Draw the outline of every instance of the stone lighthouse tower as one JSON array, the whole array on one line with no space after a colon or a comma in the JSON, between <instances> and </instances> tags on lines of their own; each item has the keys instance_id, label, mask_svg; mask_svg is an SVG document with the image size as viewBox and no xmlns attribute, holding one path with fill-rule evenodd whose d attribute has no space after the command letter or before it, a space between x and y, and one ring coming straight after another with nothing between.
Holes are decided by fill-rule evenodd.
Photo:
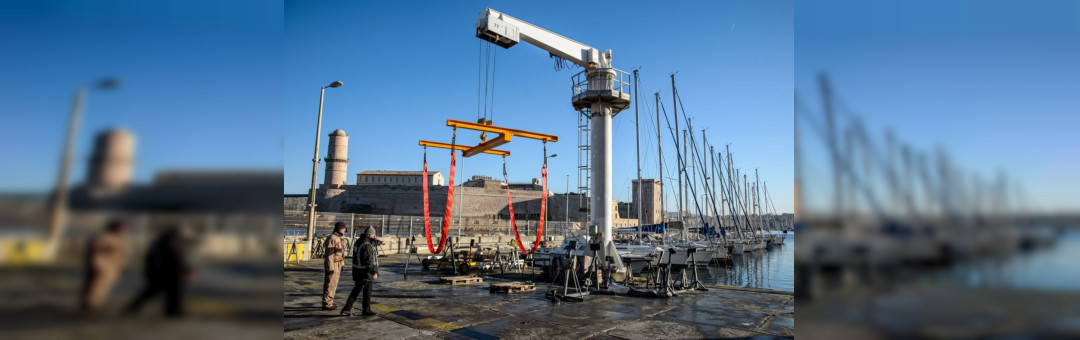
<instances>
[{"instance_id":1,"label":"stone lighthouse tower","mask_svg":"<svg viewBox=\"0 0 1080 340\"><path fill-rule=\"evenodd\" d=\"M330 134L327 156L325 160L326 164L324 179L324 186L327 190L336 189L346 185L347 173L347 165L349 162L347 155L348 151L348 136L342 129L337 129Z\"/></svg>"},{"instance_id":2,"label":"stone lighthouse tower","mask_svg":"<svg viewBox=\"0 0 1080 340\"><path fill-rule=\"evenodd\" d=\"M96 137L85 184L97 195L107 195L117 193L125 189L130 183L133 171L135 140L131 133L123 129L115 128L100 132Z\"/></svg>"}]
</instances>

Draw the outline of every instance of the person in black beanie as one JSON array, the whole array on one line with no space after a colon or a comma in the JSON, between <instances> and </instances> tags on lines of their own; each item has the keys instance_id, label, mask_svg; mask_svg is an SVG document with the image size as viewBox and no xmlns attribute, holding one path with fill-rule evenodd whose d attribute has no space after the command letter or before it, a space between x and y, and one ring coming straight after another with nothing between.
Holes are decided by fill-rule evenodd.
<instances>
[{"instance_id":1,"label":"person in black beanie","mask_svg":"<svg viewBox=\"0 0 1080 340\"><path fill-rule=\"evenodd\" d=\"M378 271L379 267L377 257L377 248L379 241L375 239L375 229L369 225L356 243L353 255L352 274L355 285L341 312L341 315L350 316L352 307L361 292L363 293L362 310L362 315L367 316L377 315L370 307L371 303L371 292L373 283L378 277Z\"/></svg>"}]
</instances>

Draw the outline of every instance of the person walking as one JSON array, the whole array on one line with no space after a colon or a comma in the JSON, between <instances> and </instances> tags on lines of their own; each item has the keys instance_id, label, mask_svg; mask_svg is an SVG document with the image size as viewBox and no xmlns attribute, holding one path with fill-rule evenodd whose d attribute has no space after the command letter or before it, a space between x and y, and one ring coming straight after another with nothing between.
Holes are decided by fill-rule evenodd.
<instances>
[{"instance_id":1,"label":"person walking","mask_svg":"<svg viewBox=\"0 0 1080 340\"><path fill-rule=\"evenodd\" d=\"M189 228L177 225L166 230L151 244L146 256L145 268L146 286L126 308L125 314L136 314L146 302L160 293L166 294L165 305L166 316L174 317L184 315L183 300L186 283L194 278L194 272L192 264L195 237Z\"/></svg>"},{"instance_id":2,"label":"person walking","mask_svg":"<svg viewBox=\"0 0 1080 340\"><path fill-rule=\"evenodd\" d=\"M335 225L333 233L326 238L324 246L324 260L325 278L323 288L323 300L322 304L324 310L330 310L335 309L334 299L337 287L344 265L344 251L345 247L343 238L346 227L344 223L339 221Z\"/></svg>"},{"instance_id":3,"label":"person walking","mask_svg":"<svg viewBox=\"0 0 1080 340\"><path fill-rule=\"evenodd\" d=\"M120 220L113 220L108 223L104 232L94 236L87 243L84 266L85 274L83 288L80 295L80 308L85 312L96 312L101 310L127 262L127 239L128 227L126 223Z\"/></svg>"},{"instance_id":4,"label":"person walking","mask_svg":"<svg viewBox=\"0 0 1080 340\"><path fill-rule=\"evenodd\" d=\"M346 316L351 316L351 310L356 300L362 291L363 295L362 308L362 315L367 316L372 316L377 314L371 310L371 292L373 283L378 277L379 264L377 258L377 248L379 241L375 239L375 229L369 225L356 243L353 255L352 275L355 285L340 314Z\"/></svg>"}]
</instances>

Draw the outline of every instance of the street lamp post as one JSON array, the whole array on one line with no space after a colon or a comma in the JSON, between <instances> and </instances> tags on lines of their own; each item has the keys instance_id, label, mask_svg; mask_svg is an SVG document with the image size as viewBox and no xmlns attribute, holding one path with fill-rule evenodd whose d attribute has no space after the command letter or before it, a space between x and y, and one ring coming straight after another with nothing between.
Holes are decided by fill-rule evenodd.
<instances>
[{"instance_id":1,"label":"street lamp post","mask_svg":"<svg viewBox=\"0 0 1080 340\"><path fill-rule=\"evenodd\" d=\"M79 127L87 90L87 86L82 85L77 88L74 99L69 120L57 183L52 203L52 214L47 242L49 248L46 253L50 256L54 255L59 238L63 235L67 220L67 212L68 180L78 127ZM112 89L119 87L120 81L115 78L106 78L95 84L94 88L101 89Z\"/></svg>"},{"instance_id":2,"label":"street lamp post","mask_svg":"<svg viewBox=\"0 0 1080 340\"><path fill-rule=\"evenodd\" d=\"M315 204L316 181L319 158L319 147L321 139L321 124L323 104L324 95L326 87L334 88L339 87L344 84L338 80L328 85L321 87L318 114L316 137L313 160L313 167L311 179L311 185L308 204L309 208L309 221L307 231L307 241L308 239L307 249L310 259L314 249Z\"/></svg>"}]
</instances>

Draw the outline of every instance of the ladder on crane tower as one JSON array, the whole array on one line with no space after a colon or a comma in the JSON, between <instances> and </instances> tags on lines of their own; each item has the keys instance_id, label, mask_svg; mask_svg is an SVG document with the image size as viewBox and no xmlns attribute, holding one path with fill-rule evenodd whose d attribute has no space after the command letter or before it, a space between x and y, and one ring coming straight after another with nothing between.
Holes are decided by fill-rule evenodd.
<instances>
[{"instance_id":1,"label":"ladder on crane tower","mask_svg":"<svg viewBox=\"0 0 1080 340\"><path fill-rule=\"evenodd\" d=\"M577 178L578 182L579 199L578 206L589 212L591 202L587 196L591 188L591 148L590 144L591 140L591 122L588 108L583 108L578 116L578 153L577 157L578 163L578 174Z\"/></svg>"}]
</instances>

